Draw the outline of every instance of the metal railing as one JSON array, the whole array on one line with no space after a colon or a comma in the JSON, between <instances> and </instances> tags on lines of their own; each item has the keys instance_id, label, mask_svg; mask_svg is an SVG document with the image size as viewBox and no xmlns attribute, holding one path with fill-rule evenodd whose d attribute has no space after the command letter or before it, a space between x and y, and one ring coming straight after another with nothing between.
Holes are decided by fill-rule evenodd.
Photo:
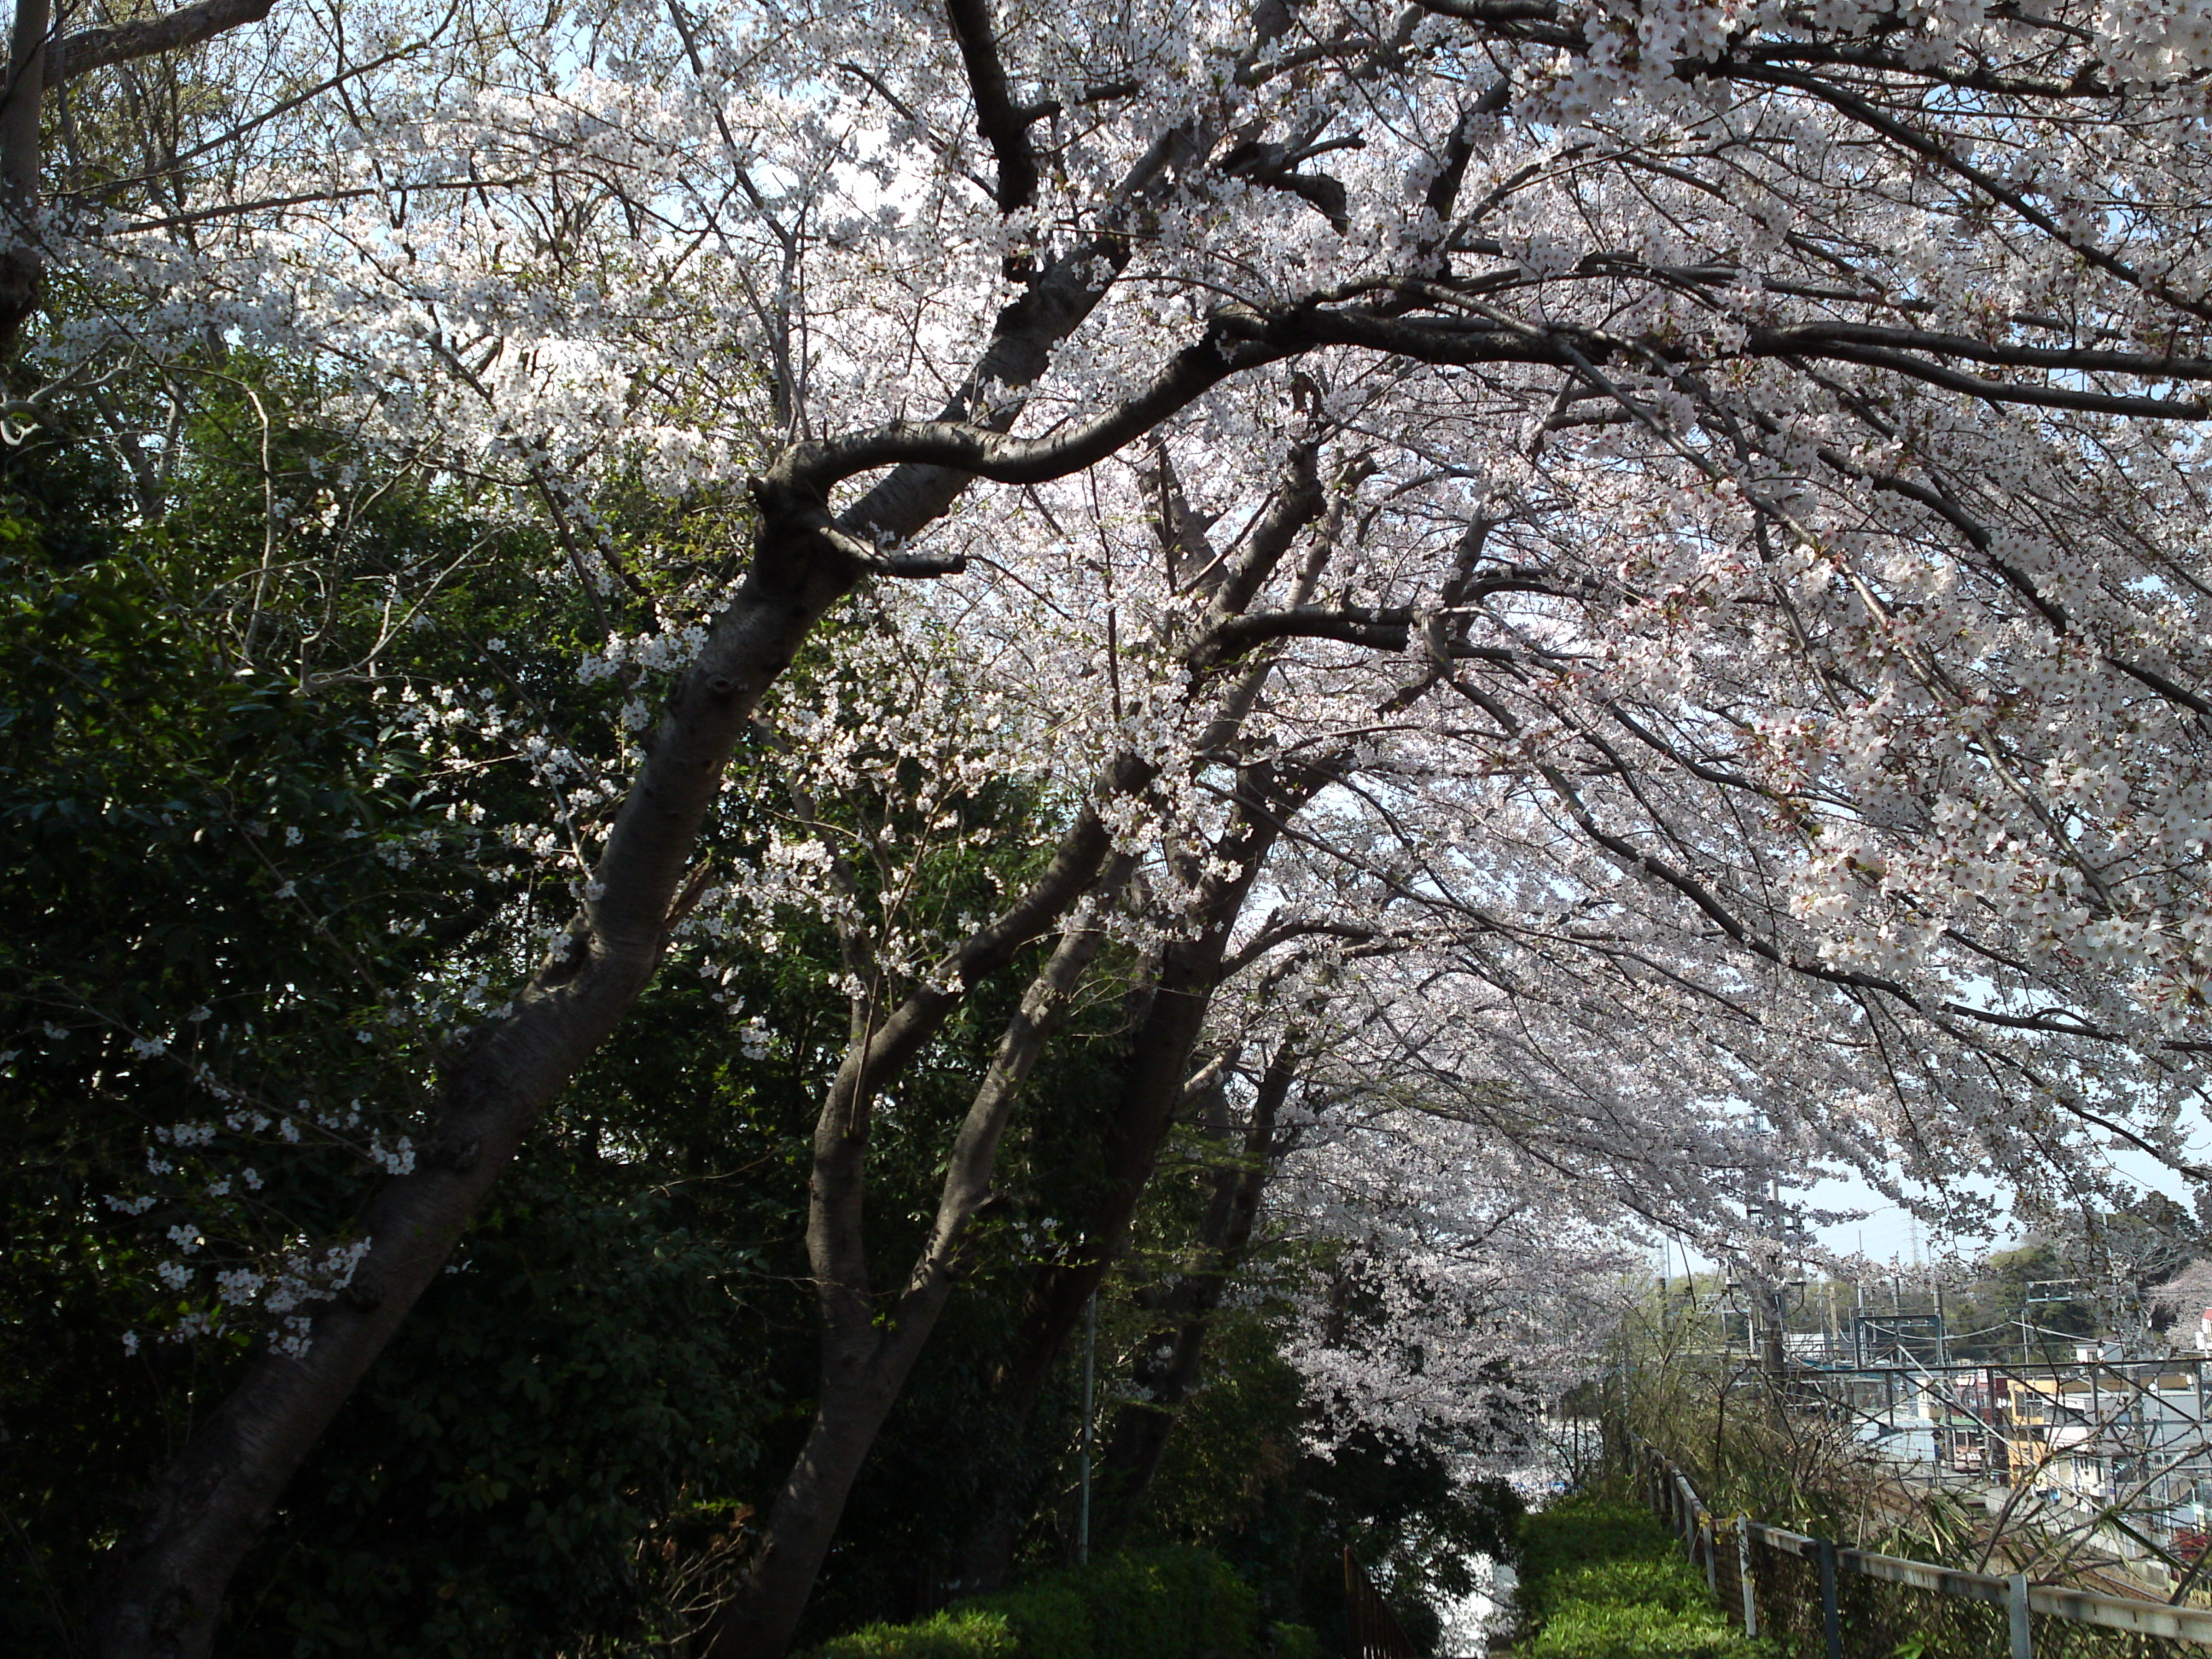
<instances>
[{"instance_id":1,"label":"metal railing","mask_svg":"<svg viewBox=\"0 0 2212 1659\"><path fill-rule=\"evenodd\" d=\"M1343 1552L1351 1659L1417 1659L1418 1651L1370 1578L1348 1546Z\"/></svg>"},{"instance_id":2,"label":"metal railing","mask_svg":"<svg viewBox=\"0 0 2212 1659\"><path fill-rule=\"evenodd\" d=\"M1645 1500L1681 1539L1689 1559L1749 1636L1767 1635L1802 1659L1887 1659L1902 1653L1923 1659L2203 1659L2203 1649L2212 1648L2212 1611L2030 1582L2025 1574L2002 1576L1958 1570L1863 1550L1741 1517L1716 1517L1680 1470L1650 1445L1638 1443L1638 1485Z\"/></svg>"}]
</instances>

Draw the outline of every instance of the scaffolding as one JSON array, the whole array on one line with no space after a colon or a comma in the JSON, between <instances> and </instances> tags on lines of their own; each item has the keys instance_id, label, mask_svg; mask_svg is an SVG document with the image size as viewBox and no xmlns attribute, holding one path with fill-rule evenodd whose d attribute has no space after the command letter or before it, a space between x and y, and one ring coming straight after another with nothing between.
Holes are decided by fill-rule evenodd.
<instances>
[{"instance_id":1,"label":"scaffolding","mask_svg":"<svg viewBox=\"0 0 2212 1659\"><path fill-rule=\"evenodd\" d=\"M1893 1345L1881 1363L1793 1363L1786 1383L1796 1401L1844 1420L1900 1476L1927 1485L1993 1496L2002 1520L2078 1533L2153 1580L2194 1586L2212 1533L2212 1436L2207 1433L2205 1356L2129 1358L2087 1351L2072 1362L1924 1362L1904 1345Z\"/></svg>"}]
</instances>

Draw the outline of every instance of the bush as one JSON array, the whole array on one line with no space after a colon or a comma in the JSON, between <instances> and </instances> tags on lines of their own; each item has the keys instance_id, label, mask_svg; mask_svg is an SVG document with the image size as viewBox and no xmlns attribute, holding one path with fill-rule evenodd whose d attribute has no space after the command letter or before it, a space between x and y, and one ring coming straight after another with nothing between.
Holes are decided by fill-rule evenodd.
<instances>
[{"instance_id":1,"label":"bush","mask_svg":"<svg viewBox=\"0 0 2212 1659\"><path fill-rule=\"evenodd\" d=\"M816 1650L815 1659L1014 1659L1021 1651L1007 1615L1001 1611L970 1607L943 1611L925 1620L906 1625L878 1624L836 1639Z\"/></svg>"},{"instance_id":2,"label":"bush","mask_svg":"<svg viewBox=\"0 0 2212 1659\"><path fill-rule=\"evenodd\" d=\"M1521 1605L1531 1620L1541 1620L1556 1610L1575 1606L1648 1606L1676 1614L1711 1609L1713 1598L1701 1574L1683 1560L1631 1559L1596 1562L1542 1577L1534 1595L1524 1591Z\"/></svg>"},{"instance_id":3,"label":"bush","mask_svg":"<svg viewBox=\"0 0 2212 1659\"><path fill-rule=\"evenodd\" d=\"M873 1625L817 1648L814 1659L1246 1659L1256 1651L1258 1599L1219 1559L1196 1549L1165 1549L1115 1555L1083 1568L1054 1573L1019 1589L959 1605L912 1625ZM1274 1629L1273 1659L1310 1659L1319 1650L1310 1631L1279 1625Z\"/></svg>"},{"instance_id":4,"label":"bush","mask_svg":"<svg viewBox=\"0 0 2212 1659\"><path fill-rule=\"evenodd\" d=\"M1775 1652L1769 1643L1747 1638L1729 1626L1700 1573L1681 1559L1677 1540L1646 1511L1632 1504L1577 1497L1525 1518L1522 1530L1518 1602L1524 1622L1534 1633L1522 1644L1526 1659L1766 1659Z\"/></svg>"},{"instance_id":5,"label":"bush","mask_svg":"<svg viewBox=\"0 0 2212 1659\"><path fill-rule=\"evenodd\" d=\"M1518 1571L1524 1586L1582 1566L1620 1560L1667 1561L1679 1559L1677 1540L1647 1511L1636 1504L1593 1498L1574 1497L1525 1517L1522 1523Z\"/></svg>"},{"instance_id":6,"label":"bush","mask_svg":"<svg viewBox=\"0 0 2212 1659\"><path fill-rule=\"evenodd\" d=\"M1528 1659L1760 1659L1771 1651L1765 1643L1748 1639L1729 1627L1717 1610L1709 1606L1684 1612L1652 1605L1569 1603L1551 1618L1525 1650Z\"/></svg>"}]
</instances>

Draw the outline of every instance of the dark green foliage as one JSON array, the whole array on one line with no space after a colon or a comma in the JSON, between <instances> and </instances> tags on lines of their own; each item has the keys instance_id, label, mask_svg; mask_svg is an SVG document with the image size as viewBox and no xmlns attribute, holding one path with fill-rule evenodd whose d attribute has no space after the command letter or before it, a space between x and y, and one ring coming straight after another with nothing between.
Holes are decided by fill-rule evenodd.
<instances>
[{"instance_id":1,"label":"dark green foliage","mask_svg":"<svg viewBox=\"0 0 2212 1659\"><path fill-rule=\"evenodd\" d=\"M902 1625L878 1624L840 1638L817 1651L817 1659L1021 1659L1022 1651L1009 1615L1002 1609L970 1607L944 1612L916 1623Z\"/></svg>"},{"instance_id":2,"label":"dark green foliage","mask_svg":"<svg viewBox=\"0 0 2212 1659\"><path fill-rule=\"evenodd\" d=\"M130 1522L133 1496L228 1387L267 1324L215 1293L216 1272L352 1237L384 1146L422 1127L444 1042L511 993L575 902L572 877L529 849L566 811L524 757L532 738L619 768L622 704L656 683L577 671L607 629L645 625L634 591L564 586L558 556L465 482L374 471L312 422L312 384L232 358L216 386L258 386L256 412L225 390L184 416L156 492L88 444L49 436L0 450L0 1622L10 1653L74 1652L101 1552ZM243 1659L664 1651L727 1583L808 1425L818 1355L802 1231L813 1117L847 1036L839 943L817 917L775 918L773 940L678 939L659 978L534 1131L482 1220L317 1448L238 1579L219 1644ZM1341 1547L1381 1568L1418 1632L1507 1511L1450 1478L1452 1448L1358 1443L1328 1462L1304 1454L1305 1406L1265 1309L1229 1315L1136 1540L1214 1545L1259 1591L1195 1552L1148 1550L927 1621L842 1639L900 1653L1318 1656L1341 1624ZM1031 1275L1092 1204L1128 1018L1109 959L1087 1004L1048 1048L1008 1134L957 1295L858 1485L805 1626L808 1638L934 1605L960 1533L1008 1462L1035 1474L1025 1563L1066 1559L1077 1392L1068 1364L1021 1437L995 1432L988 1378L1012 1339ZM896 1285L928 1228L947 1142L1042 946L969 998L882 1104L871 1146L867 1243L882 1284ZM900 901L907 917L987 915L1029 876L1067 801L987 781L949 805L958 829ZM648 582L726 559L728 504L623 503L623 542ZM718 869L749 857L782 800L766 737L747 739L699 850ZM808 806L857 845L908 843L938 823L862 787ZM1196 1222L1209 1165L1164 1182L1145 1248L1172 1263ZM1144 1322L1122 1279L1105 1293L1103 1364ZM785 681L790 696L838 670L811 650ZM774 1051L749 1053L735 1028L757 1017ZM827 631L872 625L860 601Z\"/></svg>"},{"instance_id":3,"label":"dark green foliage","mask_svg":"<svg viewBox=\"0 0 2212 1659\"><path fill-rule=\"evenodd\" d=\"M1760 1659L1772 1651L1764 1642L1747 1638L1729 1626L1717 1609L1680 1614L1643 1604L1576 1603L1563 1607L1524 1650L1528 1659Z\"/></svg>"},{"instance_id":4,"label":"dark green foliage","mask_svg":"<svg viewBox=\"0 0 2212 1659\"><path fill-rule=\"evenodd\" d=\"M1518 1607L1529 1635L1518 1651L1533 1659L1772 1659L1771 1644L1745 1638L1729 1626L1700 1575L1681 1559L1677 1542L1639 1505L1577 1496L1524 1517L1520 1531Z\"/></svg>"},{"instance_id":5,"label":"dark green foliage","mask_svg":"<svg viewBox=\"0 0 2212 1659\"><path fill-rule=\"evenodd\" d=\"M1577 1495L1524 1516L1521 1522L1516 1560L1522 1606L1540 1605L1546 1584L1555 1577L1593 1565L1621 1561L1660 1563L1675 1559L1677 1540L1639 1504Z\"/></svg>"},{"instance_id":6,"label":"dark green foliage","mask_svg":"<svg viewBox=\"0 0 2212 1659\"><path fill-rule=\"evenodd\" d=\"M542 817L544 793L499 765L433 776L418 737L389 718L399 691L479 674L486 635L515 635L499 666L520 702L586 730L603 727L612 685L579 686L574 635L508 530L477 518L465 495L386 478L340 548L316 546L307 464L319 441L280 432L278 490L301 495L281 560L366 607L324 606L315 647L335 669L374 646L378 673L316 673L289 605L232 605L264 550L258 474L243 489L212 429L177 470L168 512L152 519L92 448L36 442L0 453L0 1621L13 1651L70 1651L100 1552L128 1520L131 1495L236 1374L251 1328L161 1341L183 1320L224 1316L209 1293L217 1249L202 1251L191 1285L169 1291L153 1275L174 1224L281 1249L295 1237L343 1240L374 1178L355 1134L286 1132L352 1110L387 1134L413 1127L431 1083L435 1047L386 1019L386 995L480 976L491 1000L518 970L515 920L569 898L503 852L501 827ZM791 1231L788 1156L762 1170L780 1205L718 1180L764 1144L790 1152L799 1079L729 1074L728 1016L691 987L611 1049L504 1187L498 1206L338 1420L240 1579L224 1647L240 1653L543 1651L654 1617L668 1571L725 1535L763 1481L757 1430L776 1396L763 1380L758 1318L734 1294L767 1239ZM425 622L377 643L384 611L426 567L441 579ZM780 969L769 963L744 988L775 1013ZM210 1127L189 1152L156 1135L180 1121ZM732 1149L722 1113L761 1129L752 1149Z\"/></svg>"},{"instance_id":7,"label":"dark green foliage","mask_svg":"<svg viewBox=\"0 0 2212 1659\"><path fill-rule=\"evenodd\" d=\"M0 514L0 1461L12 1570L0 1577L0 1622L31 1645L61 1645L98 1551L127 1513L127 1497L173 1445L197 1401L221 1394L242 1350L236 1333L170 1347L149 1335L208 1309L209 1263L190 1291L166 1291L152 1275L170 1226L222 1217L242 1237L278 1241L303 1228L342 1237L361 1189L356 1155L325 1141L282 1142L275 1121L310 1093L319 1109L386 1103L404 1113L418 1080L376 1040L379 988L414 973L436 939L390 934L395 913L468 927L485 900L473 872L458 885L434 884L425 855L441 823L417 789L413 755L383 726L360 685L306 688L236 667L220 640L174 593L186 554L222 563L222 547L179 548L129 523L131 502L77 453L32 447L7 453ZM194 1177L246 1144L236 1133L149 1165L159 1127L223 1114L207 1078L265 1112L250 1163L258 1183L215 1199ZM122 1345L131 1329L150 1334L135 1358ZM135 1217L115 1209L116 1200L150 1204ZM408 842L407 867L386 856Z\"/></svg>"},{"instance_id":8,"label":"dark green foliage","mask_svg":"<svg viewBox=\"0 0 2212 1659\"><path fill-rule=\"evenodd\" d=\"M228 1650L240 1655L372 1655L382 1659L550 1651L585 1633L636 1633L653 1612L655 1571L738 1519L733 1498L752 1468L762 1408L738 1337L735 1291L751 1265L744 1254L673 1225L669 1204L648 1195L601 1204L526 1182L471 1239L463 1264L428 1295L302 1476L274 1529L283 1540L241 1597L254 1611Z\"/></svg>"},{"instance_id":9,"label":"dark green foliage","mask_svg":"<svg viewBox=\"0 0 2212 1659\"><path fill-rule=\"evenodd\" d=\"M1600 1561L1543 1576L1523 1583L1520 1598L1521 1611L1530 1619L1543 1620L1559 1608L1575 1602L1590 1605L1645 1605L1677 1614L1711 1609L1712 1597L1700 1574L1683 1559L1669 1559Z\"/></svg>"},{"instance_id":10,"label":"dark green foliage","mask_svg":"<svg viewBox=\"0 0 2212 1659\"><path fill-rule=\"evenodd\" d=\"M1285 1659L1303 1659L1313 1651L1310 1633L1279 1626L1262 1638L1257 1598L1220 1559L1194 1548L1130 1552L1046 1577L1022 1588L959 1605L914 1624L872 1626L817 1648L814 1659L1243 1659L1263 1652Z\"/></svg>"}]
</instances>

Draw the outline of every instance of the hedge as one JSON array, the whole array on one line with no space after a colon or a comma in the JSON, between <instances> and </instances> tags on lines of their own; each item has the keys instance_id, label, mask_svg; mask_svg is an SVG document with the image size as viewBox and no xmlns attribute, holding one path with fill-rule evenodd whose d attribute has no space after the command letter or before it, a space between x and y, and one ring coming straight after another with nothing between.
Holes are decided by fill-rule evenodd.
<instances>
[{"instance_id":1,"label":"hedge","mask_svg":"<svg viewBox=\"0 0 2212 1659\"><path fill-rule=\"evenodd\" d=\"M1518 1650L1528 1659L1771 1659L1776 1651L1766 1641L1747 1638L1729 1625L1703 1578L1680 1557L1676 1542L1644 1509L1632 1505L1577 1497L1523 1519L1517 1603L1528 1632Z\"/></svg>"},{"instance_id":2,"label":"hedge","mask_svg":"<svg viewBox=\"0 0 2212 1659\"><path fill-rule=\"evenodd\" d=\"M924 1620L904 1625L875 1624L815 1649L813 1659L1317 1659L1319 1646L1311 1632L1280 1623L1261 1636L1257 1597L1220 1559L1197 1549L1172 1548L1118 1554L1083 1567L1053 1573L1015 1589L955 1605Z\"/></svg>"}]
</instances>

